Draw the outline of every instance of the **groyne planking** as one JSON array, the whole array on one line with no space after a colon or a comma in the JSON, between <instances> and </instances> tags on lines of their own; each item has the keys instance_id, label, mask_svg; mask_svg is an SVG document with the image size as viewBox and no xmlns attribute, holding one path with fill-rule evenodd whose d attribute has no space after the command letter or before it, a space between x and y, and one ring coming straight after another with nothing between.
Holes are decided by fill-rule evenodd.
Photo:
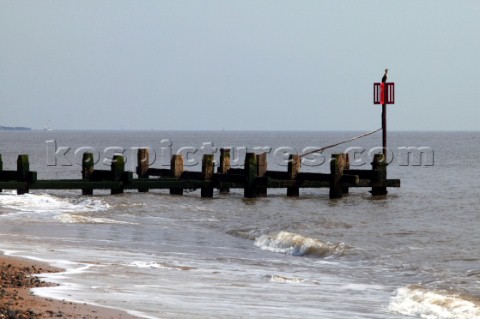
<instances>
[{"instance_id":1,"label":"groyne planking","mask_svg":"<svg viewBox=\"0 0 480 319\"><path fill-rule=\"evenodd\" d=\"M20 196L34 189L51 190L81 190L83 195L92 195L95 190L109 189L112 194L120 194L127 190L135 190L142 192L157 189L169 189L171 195L182 195L185 190L200 189L200 196L204 198L213 198L216 189L223 194L227 193L232 189L243 189L245 198L267 197L268 189L285 188L287 197L299 197L301 188L328 188L330 199L341 198L352 187L371 188L370 192L375 196L387 195L389 187L400 187L400 179L387 179L387 164L383 154L374 154L371 170L350 169L348 154L333 154L330 161L330 174L301 172L301 159L299 155L290 154L287 171L278 171L268 170L267 154L246 153L244 168L230 168L230 149L224 148L220 149L220 162L216 173L213 154L203 154L201 172L188 171L184 169L184 160L182 155L172 155L170 169L157 169L149 166L149 149L138 149L136 174L125 170L125 158L121 155L113 155L110 170L95 170L93 153L86 152L82 155L82 179L37 179L37 173L30 170L28 154L17 155L17 170L4 170L0 154L0 189L15 189Z\"/></svg>"}]
</instances>

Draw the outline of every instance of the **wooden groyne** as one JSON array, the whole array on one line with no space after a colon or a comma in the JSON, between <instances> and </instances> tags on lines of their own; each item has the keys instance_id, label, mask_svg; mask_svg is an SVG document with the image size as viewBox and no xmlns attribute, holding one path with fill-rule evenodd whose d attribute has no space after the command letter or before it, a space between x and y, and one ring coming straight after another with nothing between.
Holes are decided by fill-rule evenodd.
<instances>
[{"instance_id":1,"label":"wooden groyne","mask_svg":"<svg viewBox=\"0 0 480 319\"><path fill-rule=\"evenodd\" d=\"M370 170L350 169L348 154L333 154L330 163L330 174L320 173L301 172L301 156L290 154L287 171L273 171L267 169L267 154L246 153L244 168L230 168L230 149L221 149L219 166L216 172L214 158L212 154L204 154L202 161L202 171L198 172L184 170L184 161L182 155L172 155L170 169L157 169L149 166L149 149L138 149L136 179L133 172L125 171L125 158L120 155L114 155L111 164L110 170L95 170L93 153L83 153L82 164L82 179L67 179L47 180L37 179L37 173L30 171L28 155L19 155L17 161L17 170L3 170L3 163L0 154L0 189L16 189L18 194L24 194L34 189L51 190L81 190L83 195L92 195L94 190L109 189L112 194L119 194L127 190L136 190L140 192L145 192L156 189L169 189L171 195L182 195L185 190L201 189L201 197L209 198L213 197L216 189L220 193L227 193L232 189L243 189L245 198L251 198L267 196L268 189L277 188L282 188L286 189L287 196L297 197L300 193L300 188L329 188L329 198L340 198L347 193L351 187L362 187L371 188L372 195L387 195L387 187L400 187L400 179L387 179L387 165L383 154L375 154Z\"/></svg>"}]
</instances>

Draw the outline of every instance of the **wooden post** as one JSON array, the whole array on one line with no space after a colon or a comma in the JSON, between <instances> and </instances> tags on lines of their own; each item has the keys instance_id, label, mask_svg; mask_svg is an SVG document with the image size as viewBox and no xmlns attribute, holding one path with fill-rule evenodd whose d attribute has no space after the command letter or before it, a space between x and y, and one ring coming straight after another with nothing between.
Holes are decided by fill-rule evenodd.
<instances>
[{"instance_id":1,"label":"wooden post","mask_svg":"<svg viewBox=\"0 0 480 319\"><path fill-rule=\"evenodd\" d=\"M0 176L2 175L3 167L3 162L1 154L0 155ZM4 190L0 189L0 193L1 192Z\"/></svg>"},{"instance_id":2,"label":"wooden post","mask_svg":"<svg viewBox=\"0 0 480 319\"><path fill-rule=\"evenodd\" d=\"M341 184L341 180L345 163L345 158L344 154L333 154L330 163L330 188L329 195L330 199L341 198L343 195L343 189Z\"/></svg>"},{"instance_id":3,"label":"wooden post","mask_svg":"<svg viewBox=\"0 0 480 319\"><path fill-rule=\"evenodd\" d=\"M255 153L247 153L245 159L244 170L245 174L244 193L244 198L257 198L257 187L256 182L258 167L257 157Z\"/></svg>"},{"instance_id":4,"label":"wooden post","mask_svg":"<svg viewBox=\"0 0 480 319\"><path fill-rule=\"evenodd\" d=\"M344 169L346 170L350 169L349 153L345 153L343 154L345 162L344 163ZM347 186L343 186L342 188L343 194L348 194L349 192L349 187Z\"/></svg>"},{"instance_id":5,"label":"wooden post","mask_svg":"<svg viewBox=\"0 0 480 319\"><path fill-rule=\"evenodd\" d=\"M178 154L174 154L171 158L171 176L179 179L183 173L184 169L184 161L183 156ZM170 188L170 194L175 195L183 195L183 188Z\"/></svg>"},{"instance_id":6,"label":"wooden post","mask_svg":"<svg viewBox=\"0 0 480 319\"><path fill-rule=\"evenodd\" d=\"M22 154L24 155L18 155L17 162L17 181L22 182L24 182L24 186L19 188L17 188L17 194L19 195L24 194L29 192L28 181L30 171L29 168L29 160L28 155Z\"/></svg>"},{"instance_id":7,"label":"wooden post","mask_svg":"<svg viewBox=\"0 0 480 319\"><path fill-rule=\"evenodd\" d=\"M264 178L266 174L267 170L267 153L264 153L256 155L257 159L257 177L262 178ZM264 183L257 183L257 195L260 197L266 197L267 195L267 185L265 180L264 179Z\"/></svg>"},{"instance_id":8,"label":"wooden post","mask_svg":"<svg viewBox=\"0 0 480 319\"><path fill-rule=\"evenodd\" d=\"M202 177L203 181L210 182L211 183L214 171L214 160L213 154L205 154L203 155L202 164ZM201 189L201 197L213 198L213 186L209 185L207 186L202 186Z\"/></svg>"},{"instance_id":9,"label":"wooden post","mask_svg":"<svg viewBox=\"0 0 480 319\"><path fill-rule=\"evenodd\" d=\"M112 160L111 167L112 177L113 181L122 181L122 177L125 171L125 160L123 156L121 155L114 155ZM124 190L123 186L118 187L120 188L113 188L111 189L111 193L112 195L116 194L120 194L124 192Z\"/></svg>"},{"instance_id":10,"label":"wooden post","mask_svg":"<svg viewBox=\"0 0 480 319\"><path fill-rule=\"evenodd\" d=\"M220 164L218 169L218 173L223 174L228 174L228 172L231 167L231 162L230 149L228 148L221 148L220 151ZM229 193L230 192L230 188L226 186L223 186L220 182L219 192L223 194L225 193Z\"/></svg>"},{"instance_id":11,"label":"wooden post","mask_svg":"<svg viewBox=\"0 0 480 319\"><path fill-rule=\"evenodd\" d=\"M149 150L146 148L139 148L137 152L137 174L139 179L146 178L148 178L149 162ZM149 192L148 188L139 188L138 191L141 192Z\"/></svg>"},{"instance_id":12,"label":"wooden post","mask_svg":"<svg viewBox=\"0 0 480 319\"><path fill-rule=\"evenodd\" d=\"M299 155L290 154L289 156L288 169L288 176L290 180L295 180L300 172L301 164L301 160ZM297 186L287 187L287 196L294 197L298 197L299 195L299 187Z\"/></svg>"},{"instance_id":13,"label":"wooden post","mask_svg":"<svg viewBox=\"0 0 480 319\"><path fill-rule=\"evenodd\" d=\"M89 180L92 175L94 171L94 158L92 153L90 152L85 152L84 154L83 152L82 163L82 179L85 180ZM93 195L93 189L82 189L82 195Z\"/></svg>"},{"instance_id":14,"label":"wooden post","mask_svg":"<svg viewBox=\"0 0 480 319\"><path fill-rule=\"evenodd\" d=\"M376 184L377 186L372 186L371 192L373 196L384 195L388 193L386 186L387 174L387 167L386 158L384 154L375 154L372 164L372 170L378 173L377 178L371 180L372 185Z\"/></svg>"}]
</instances>

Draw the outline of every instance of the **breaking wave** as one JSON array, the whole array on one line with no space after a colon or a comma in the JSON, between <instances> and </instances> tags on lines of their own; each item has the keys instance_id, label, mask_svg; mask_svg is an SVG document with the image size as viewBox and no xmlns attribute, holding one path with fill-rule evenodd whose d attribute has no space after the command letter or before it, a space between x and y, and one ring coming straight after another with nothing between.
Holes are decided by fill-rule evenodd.
<instances>
[{"instance_id":1,"label":"breaking wave","mask_svg":"<svg viewBox=\"0 0 480 319\"><path fill-rule=\"evenodd\" d=\"M337 243L323 242L320 240L284 231L282 231L275 234L261 236L255 239L254 245L264 250L295 256L309 256L322 257L330 255L342 255L348 247L343 243Z\"/></svg>"},{"instance_id":2,"label":"breaking wave","mask_svg":"<svg viewBox=\"0 0 480 319\"><path fill-rule=\"evenodd\" d=\"M429 319L476 319L480 318L480 299L477 297L468 296L460 294L456 294L443 290L433 290L424 288L420 286L409 286L397 289L394 296L391 299L388 308L389 311L399 313L405 315Z\"/></svg>"},{"instance_id":3,"label":"breaking wave","mask_svg":"<svg viewBox=\"0 0 480 319\"><path fill-rule=\"evenodd\" d=\"M45 194L31 194L17 195L14 192L0 193L0 203L3 208L11 209L18 212L36 213L51 212L79 212L102 211L108 210L110 206L101 200L91 198L69 199L57 197Z\"/></svg>"}]
</instances>

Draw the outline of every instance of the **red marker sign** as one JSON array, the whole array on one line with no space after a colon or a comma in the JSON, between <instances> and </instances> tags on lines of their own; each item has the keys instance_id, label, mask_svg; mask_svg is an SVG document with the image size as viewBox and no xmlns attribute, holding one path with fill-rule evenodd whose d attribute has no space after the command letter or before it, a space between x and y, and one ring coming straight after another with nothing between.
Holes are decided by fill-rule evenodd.
<instances>
[{"instance_id":1,"label":"red marker sign","mask_svg":"<svg viewBox=\"0 0 480 319\"><path fill-rule=\"evenodd\" d=\"M394 83L392 82L387 82L385 83L374 83L374 104L394 104L395 100Z\"/></svg>"}]
</instances>

